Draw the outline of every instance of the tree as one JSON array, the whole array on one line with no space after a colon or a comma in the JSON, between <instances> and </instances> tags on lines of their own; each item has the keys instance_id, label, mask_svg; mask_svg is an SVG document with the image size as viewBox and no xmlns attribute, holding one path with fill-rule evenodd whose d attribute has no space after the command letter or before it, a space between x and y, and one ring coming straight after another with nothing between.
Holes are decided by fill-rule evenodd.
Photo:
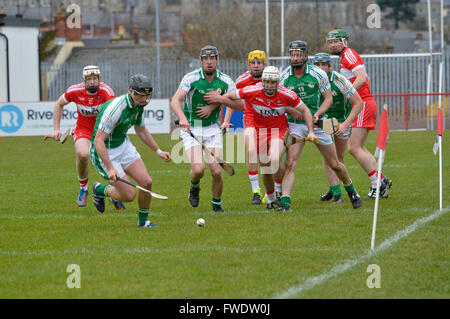
<instances>
[{"instance_id":1,"label":"tree","mask_svg":"<svg viewBox=\"0 0 450 319\"><path fill-rule=\"evenodd\" d=\"M393 19L395 24L396 31L399 27L399 22L405 21L411 21L415 18L416 14L414 9L412 5L418 3L420 0L376 0L382 11L390 11L386 16L387 19Z\"/></svg>"}]
</instances>

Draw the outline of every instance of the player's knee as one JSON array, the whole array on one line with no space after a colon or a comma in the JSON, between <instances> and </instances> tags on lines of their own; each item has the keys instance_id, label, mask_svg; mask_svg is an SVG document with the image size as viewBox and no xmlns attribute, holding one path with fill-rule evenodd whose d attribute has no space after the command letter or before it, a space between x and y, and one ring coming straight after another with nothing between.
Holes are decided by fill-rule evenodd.
<instances>
[{"instance_id":1,"label":"player's knee","mask_svg":"<svg viewBox=\"0 0 450 319\"><path fill-rule=\"evenodd\" d=\"M152 180L150 176L148 176L145 180L141 182L141 186L147 189L151 190L152 186Z\"/></svg>"},{"instance_id":2,"label":"player's knee","mask_svg":"<svg viewBox=\"0 0 450 319\"><path fill-rule=\"evenodd\" d=\"M287 160L285 164L285 171L289 172L295 170L296 162L296 161L291 160Z\"/></svg>"},{"instance_id":3,"label":"player's knee","mask_svg":"<svg viewBox=\"0 0 450 319\"><path fill-rule=\"evenodd\" d=\"M348 143L347 148L349 152L352 156L354 156L359 152L360 148L360 147L355 144Z\"/></svg>"},{"instance_id":4,"label":"player's knee","mask_svg":"<svg viewBox=\"0 0 450 319\"><path fill-rule=\"evenodd\" d=\"M218 179L222 178L222 170L220 166L218 165L213 168L211 168L211 174L213 179Z\"/></svg>"},{"instance_id":5,"label":"player's knee","mask_svg":"<svg viewBox=\"0 0 450 319\"><path fill-rule=\"evenodd\" d=\"M129 189L127 189L127 191L123 193L122 194L122 201L125 202L130 202L134 201L134 200L136 196L136 190L133 188Z\"/></svg>"},{"instance_id":6,"label":"player's knee","mask_svg":"<svg viewBox=\"0 0 450 319\"><path fill-rule=\"evenodd\" d=\"M77 152L77 158L81 161L89 161L89 151L84 150L80 150L78 151Z\"/></svg>"},{"instance_id":7,"label":"player's knee","mask_svg":"<svg viewBox=\"0 0 450 319\"><path fill-rule=\"evenodd\" d=\"M197 177L202 178L204 174L205 166L201 164L197 164L192 166L191 171L192 175L193 175Z\"/></svg>"}]
</instances>

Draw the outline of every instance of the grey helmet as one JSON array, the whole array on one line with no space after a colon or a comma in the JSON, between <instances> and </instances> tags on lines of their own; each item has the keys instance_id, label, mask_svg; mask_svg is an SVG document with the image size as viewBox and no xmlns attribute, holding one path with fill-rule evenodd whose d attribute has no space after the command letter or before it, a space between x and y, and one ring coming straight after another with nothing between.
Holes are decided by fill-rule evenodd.
<instances>
[{"instance_id":1,"label":"grey helmet","mask_svg":"<svg viewBox=\"0 0 450 319\"><path fill-rule=\"evenodd\" d=\"M153 92L153 88L150 81L148 77L142 74L137 74L132 76L131 76L129 80L129 88L133 89L135 91L140 94L152 94Z\"/></svg>"},{"instance_id":2,"label":"grey helmet","mask_svg":"<svg viewBox=\"0 0 450 319\"><path fill-rule=\"evenodd\" d=\"M203 56L212 55L218 57L219 55L218 49L214 46L210 45L207 45L202 48L201 47L200 54L200 60Z\"/></svg>"}]
</instances>

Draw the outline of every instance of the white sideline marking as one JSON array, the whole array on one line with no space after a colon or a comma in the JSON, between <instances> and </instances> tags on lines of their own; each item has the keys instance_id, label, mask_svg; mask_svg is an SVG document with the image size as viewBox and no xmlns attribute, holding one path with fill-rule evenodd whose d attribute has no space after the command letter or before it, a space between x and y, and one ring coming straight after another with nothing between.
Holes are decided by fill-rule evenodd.
<instances>
[{"instance_id":1,"label":"white sideline marking","mask_svg":"<svg viewBox=\"0 0 450 319\"><path fill-rule=\"evenodd\" d=\"M365 254L349 259L334 267L330 271L320 274L322 275L307 278L304 283L292 287L282 292L276 294L271 298L276 299L282 299L291 298L299 294L303 291L311 289L338 275L363 262L369 258L386 249L401 239L407 236L425 224L441 216L449 211L450 206L446 206L442 211L437 211L431 215L425 217L417 220L413 224L398 232L393 236L385 240L371 252L370 248Z\"/></svg>"}]
</instances>

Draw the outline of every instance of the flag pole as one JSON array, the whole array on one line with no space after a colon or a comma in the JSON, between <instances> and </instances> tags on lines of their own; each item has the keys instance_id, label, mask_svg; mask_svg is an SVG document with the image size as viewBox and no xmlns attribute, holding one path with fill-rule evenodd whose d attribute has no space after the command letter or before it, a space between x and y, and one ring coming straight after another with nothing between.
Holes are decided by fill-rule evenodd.
<instances>
[{"instance_id":1,"label":"flag pole","mask_svg":"<svg viewBox=\"0 0 450 319\"><path fill-rule=\"evenodd\" d=\"M377 221L378 209L379 205L380 191L382 171L382 165L384 160L387 142L387 140L389 133L389 124L387 112L388 105L384 103L379 125L379 129L378 133L377 144L375 155L378 159L377 183L376 186L376 195L375 202L373 223L371 243L371 249L373 252L375 245L375 238Z\"/></svg>"},{"instance_id":2,"label":"flag pole","mask_svg":"<svg viewBox=\"0 0 450 319\"><path fill-rule=\"evenodd\" d=\"M372 252L374 250L375 242L376 226L377 222L377 218L379 202L379 198L380 194L379 190L380 190L381 181L382 163L384 159L385 152L384 150L380 150L379 154L378 165L377 183L376 190L376 195L374 213L373 226L372 231L371 248Z\"/></svg>"}]
</instances>

